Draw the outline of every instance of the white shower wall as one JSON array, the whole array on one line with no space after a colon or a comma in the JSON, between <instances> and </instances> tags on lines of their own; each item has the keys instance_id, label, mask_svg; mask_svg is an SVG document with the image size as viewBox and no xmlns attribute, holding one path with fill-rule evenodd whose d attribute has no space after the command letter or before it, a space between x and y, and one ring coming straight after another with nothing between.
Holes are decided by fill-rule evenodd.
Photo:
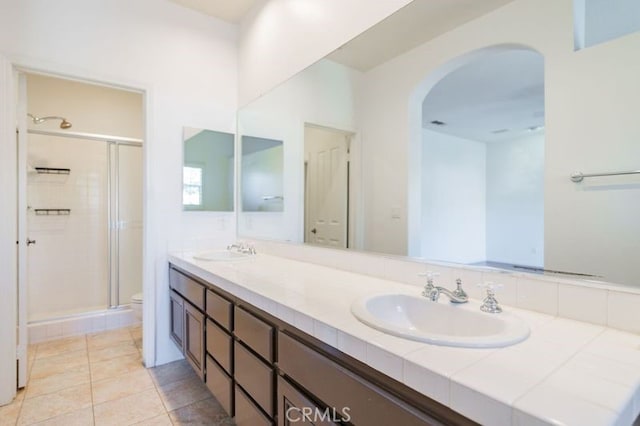
<instances>
[{"instance_id":1,"label":"white shower wall","mask_svg":"<svg viewBox=\"0 0 640 426\"><path fill-rule=\"evenodd\" d=\"M31 209L27 212L29 237L37 242L28 248L28 318L29 322L80 312L107 308L108 255L107 246L107 160L106 143L31 134L28 140L28 164L33 167L70 168L70 175L37 174L32 171L28 173L27 201ZM71 208L71 214L58 216L37 216L34 210L46 208Z\"/></svg>"}]
</instances>

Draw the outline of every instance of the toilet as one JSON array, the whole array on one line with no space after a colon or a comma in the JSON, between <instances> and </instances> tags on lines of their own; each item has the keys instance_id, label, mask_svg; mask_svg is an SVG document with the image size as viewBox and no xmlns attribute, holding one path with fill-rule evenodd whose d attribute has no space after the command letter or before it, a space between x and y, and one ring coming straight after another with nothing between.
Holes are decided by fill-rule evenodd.
<instances>
[{"instance_id":1,"label":"toilet","mask_svg":"<svg viewBox=\"0 0 640 426\"><path fill-rule=\"evenodd\" d=\"M143 294L141 293L137 293L132 296L131 301L131 307L134 313L136 320L140 322L142 321L142 312Z\"/></svg>"}]
</instances>

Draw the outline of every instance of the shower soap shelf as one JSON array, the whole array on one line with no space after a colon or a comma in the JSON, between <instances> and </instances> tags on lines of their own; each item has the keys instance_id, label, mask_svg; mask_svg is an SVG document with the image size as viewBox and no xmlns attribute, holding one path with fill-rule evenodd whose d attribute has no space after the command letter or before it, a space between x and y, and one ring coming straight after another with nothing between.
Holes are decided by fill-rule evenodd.
<instances>
[{"instance_id":1,"label":"shower soap shelf","mask_svg":"<svg viewBox=\"0 0 640 426\"><path fill-rule=\"evenodd\" d=\"M39 167L35 167L36 172L39 174L52 174L65 175L69 175L70 173L70 169L66 168L59 168Z\"/></svg>"},{"instance_id":2,"label":"shower soap shelf","mask_svg":"<svg viewBox=\"0 0 640 426\"><path fill-rule=\"evenodd\" d=\"M36 215L40 216L45 215L45 216L54 215L70 215L71 210L69 209L34 209Z\"/></svg>"}]
</instances>

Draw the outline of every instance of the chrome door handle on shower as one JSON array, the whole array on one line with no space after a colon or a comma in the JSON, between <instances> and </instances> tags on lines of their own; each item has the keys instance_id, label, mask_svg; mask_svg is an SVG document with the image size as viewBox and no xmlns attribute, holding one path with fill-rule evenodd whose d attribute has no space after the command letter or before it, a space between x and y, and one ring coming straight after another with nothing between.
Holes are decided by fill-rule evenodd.
<instances>
[{"instance_id":1,"label":"chrome door handle on shower","mask_svg":"<svg viewBox=\"0 0 640 426\"><path fill-rule=\"evenodd\" d=\"M33 244L36 244L36 240L32 240L28 238L27 238L26 242L27 246L29 246Z\"/></svg>"}]
</instances>

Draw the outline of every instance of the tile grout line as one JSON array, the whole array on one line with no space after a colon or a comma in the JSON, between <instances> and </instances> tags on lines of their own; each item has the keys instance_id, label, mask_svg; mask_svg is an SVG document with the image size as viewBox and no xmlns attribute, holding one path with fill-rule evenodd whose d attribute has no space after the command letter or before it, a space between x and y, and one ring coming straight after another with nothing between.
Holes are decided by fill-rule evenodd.
<instances>
[{"instance_id":1,"label":"tile grout line","mask_svg":"<svg viewBox=\"0 0 640 426\"><path fill-rule=\"evenodd\" d=\"M38 344L34 344L34 355L30 365L28 365L28 371L26 384L23 389L24 395L20 403L20 407L18 411L18 415L16 416L15 425L17 426L19 422L21 417L28 386L32 369L36 359ZM27 360L29 358L27 352Z\"/></svg>"},{"instance_id":2,"label":"tile grout line","mask_svg":"<svg viewBox=\"0 0 640 426\"><path fill-rule=\"evenodd\" d=\"M158 397L164 409L164 412L172 425L174 425L173 421L170 416L164 401L158 390L158 385L151 375L148 368L143 364L144 369L149 375L151 381L153 385L153 389L155 390ZM142 348L138 348L136 344L136 340L133 335L131 327L128 327L128 330L133 343L137 350L141 359L143 358L142 352ZM148 420L158 416L154 416L147 419L143 419L142 422ZM136 424L142 423L140 421Z\"/></svg>"},{"instance_id":3,"label":"tile grout line","mask_svg":"<svg viewBox=\"0 0 640 426\"><path fill-rule=\"evenodd\" d=\"M74 385L39 395L34 396L33 398L36 398L51 395L58 392L71 388L78 385ZM72 413L79 410L74 410L69 412L65 413L58 414L38 421L36 423L52 420L59 417ZM54 356L61 355L71 352L78 352L82 349L80 349L73 351L63 351L58 354L47 357L39 358L40 359L45 359L50 358ZM25 387L25 395L23 399L20 411L20 416L22 413L22 409L26 400L26 390L28 384ZM87 363L89 366L88 350L86 347L86 334L85 336L85 346L87 357ZM34 357L34 365L37 359L37 347L36 349L36 354ZM65 374L64 373L57 373L59 374ZM29 380L31 378L29 374ZM29 425L34 424L30 423Z\"/></svg>"},{"instance_id":4,"label":"tile grout line","mask_svg":"<svg viewBox=\"0 0 640 426\"><path fill-rule=\"evenodd\" d=\"M91 400L92 422L93 426L95 426L96 422L95 415L95 408L93 392L93 377L92 370L91 365L92 367L91 359L89 353L88 340L88 336L89 335L85 334L85 342L89 367L90 392Z\"/></svg>"},{"instance_id":5,"label":"tile grout line","mask_svg":"<svg viewBox=\"0 0 640 426\"><path fill-rule=\"evenodd\" d=\"M151 379L154 386L154 390L155 390L165 411L165 413L169 419L172 425L174 424L166 405L160 393L158 388L159 384L152 378Z\"/></svg>"},{"instance_id":6,"label":"tile grout line","mask_svg":"<svg viewBox=\"0 0 640 426\"><path fill-rule=\"evenodd\" d=\"M606 328L602 328L604 329L597 333L589 339L574 352L571 356L534 384L524 392L513 400L513 401L510 405L512 415L512 419L515 414L516 410L519 410L515 406L520 400L529 394L553 375L575 358L578 353L579 353L602 334L605 332ZM537 419L537 416L533 415L531 416ZM582 398L581 399L586 400Z\"/></svg>"}]
</instances>

